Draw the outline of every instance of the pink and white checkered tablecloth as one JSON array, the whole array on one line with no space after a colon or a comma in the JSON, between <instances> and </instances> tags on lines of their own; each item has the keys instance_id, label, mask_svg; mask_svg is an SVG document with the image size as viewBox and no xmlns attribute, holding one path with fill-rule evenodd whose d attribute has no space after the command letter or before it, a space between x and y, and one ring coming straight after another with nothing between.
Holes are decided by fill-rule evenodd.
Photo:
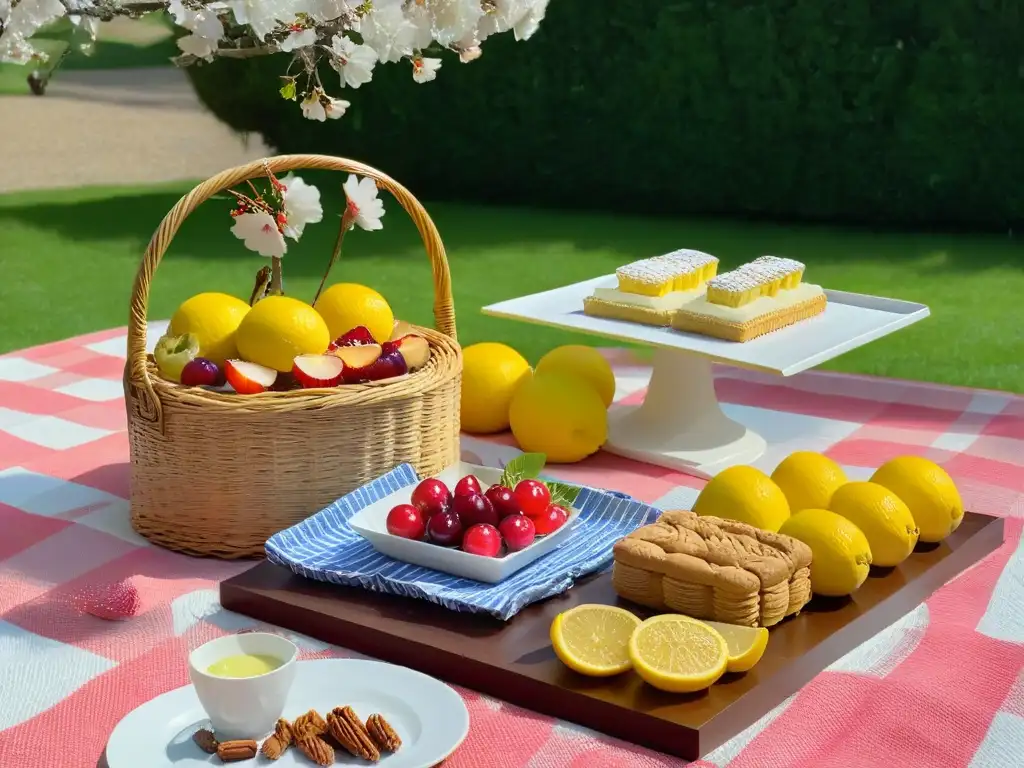
<instances>
[{"instance_id":1,"label":"pink and white checkered tablecloth","mask_svg":"<svg viewBox=\"0 0 1024 768\"><path fill-rule=\"evenodd\" d=\"M251 565L192 559L151 546L132 531L128 521L128 446L121 386L125 333L115 329L0 356L0 766L8 768L94 768L112 728L124 714L152 697L188 682L183 660L190 647L255 623L221 609L217 583ZM717 390L728 411L778 441L760 464L768 470L795 447L825 451L860 479L892 455L915 453L937 460L955 477L969 509L1008 517L1005 545L870 642L854 651L744 733L696 764L702 768L853 768L872 766L1006 768L1024 765L1024 560L1018 547L1024 510L1024 398L997 393L820 373L784 379L730 369L718 370ZM647 768L682 765L679 761L463 690L473 720L470 738L448 762L454 768ZM662 507L686 507L702 483L681 474L605 454L559 473L566 478L623 491ZM142 597L142 613L127 622L106 622L75 610L68 598L85 587L131 579ZM622 352L611 353L625 402L641 399L649 371ZM508 442L465 439L465 457L487 463L514 450ZM307 658L347 655L345 650L298 637Z\"/></svg>"}]
</instances>

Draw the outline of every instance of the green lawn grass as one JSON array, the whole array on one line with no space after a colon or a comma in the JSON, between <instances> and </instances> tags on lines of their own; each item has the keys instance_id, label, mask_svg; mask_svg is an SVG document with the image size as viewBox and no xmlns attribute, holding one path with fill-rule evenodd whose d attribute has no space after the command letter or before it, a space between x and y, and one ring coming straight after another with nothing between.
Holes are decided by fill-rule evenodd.
<instances>
[{"instance_id":1,"label":"green lawn grass","mask_svg":"<svg viewBox=\"0 0 1024 768\"><path fill-rule=\"evenodd\" d=\"M99 39L91 56L79 51L71 51L60 66L61 71L160 67L171 66L170 58L181 53L169 31L169 23L163 14L149 14L135 23L168 28L168 36L151 42L140 43L127 39L121 39L117 33L109 31L109 27L101 26ZM53 65L71 40L72 26L66 19L61 19L40 32L32 41L34 46L51 56L51 61L45 64L32 63L24 65L0 64L0 94L19 95L31 93L26 79L36 68L44 70ZM60 70L53 77L60 78Z\"/></svg>"},{"instance_id":2,"label":"green lawn grass","mask_svg":"<svg viewBox=\"0 0 1024 768\"><path fill-rule=\"evenodd\" d=\"M498 340L515 346L534 362L547 349L566 342L608 343L551 329L483 316L479 310L485 304L605 274L625 262L685 246L716 253L727 267L764 253L787 255L808 263L807 279L837 289L891 296L930 304L931 318L839 358L826 367L837 370L1024 392L1024 340L1017 327L1024 287L1024 249L1012 238L937 234L875 234L834 229L726 222L631 218L439 204L428 207L448 247L461 343ZM0 330L0 352L127 323L130 287L140 258L157 224L188 186L179 184L160 187L80 190L0 195ZM149 317L166 319L187 296L206 290L222 290L248 299L255 271L267 261L248 251L229 233L228 200L209 201L186 221L155 278ZM398 316L420 323L429 322L433 298L428 261L411 224L395 201L386 198L385 229L376 233L352 232L331 281L359 281L378 288L392 303ZM308 227L304 238L285 258L285 292L307 300L312 297L333 243L340 202L336 176L315 177L325 194L326 221Z\"/></svg>"}]
</instances>

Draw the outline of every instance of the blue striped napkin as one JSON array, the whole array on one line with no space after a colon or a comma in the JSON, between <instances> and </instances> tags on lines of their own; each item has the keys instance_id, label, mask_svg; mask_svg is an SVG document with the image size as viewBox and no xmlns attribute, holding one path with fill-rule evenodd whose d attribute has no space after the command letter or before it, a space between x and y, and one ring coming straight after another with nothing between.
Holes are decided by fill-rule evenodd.
<instances>
[{"instance_id":1,"label":"blue striped napkin","mask_svg":"<svg viewBox=\"0 0 1024 768\"><path fill-rule=\"evenodd\" d=\"M574 530L561 546L497 584L488 584L398 561L378 552L348 525L349 519L363 508L399 489L417 484L421 480L407 463L343 497L310 518L272 536L266 544L267 558L303 577L346 586L356 586L375 591L427 600L455 611L487 613L506 621L529 604L565 592L579 577L606 568L612 561L612 544L640 526L655 521L661 511L623 495L584 487L573 506L581 510Z\"/></svg>"}]
</instances>

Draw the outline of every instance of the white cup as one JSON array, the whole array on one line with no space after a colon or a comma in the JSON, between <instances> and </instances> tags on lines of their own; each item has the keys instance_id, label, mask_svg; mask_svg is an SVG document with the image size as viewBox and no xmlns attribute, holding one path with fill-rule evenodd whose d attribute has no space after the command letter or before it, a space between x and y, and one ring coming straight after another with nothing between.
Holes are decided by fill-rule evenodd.
<instances>
[{"instance_id":1,"label":"white cup","mask_svg":"<svg viewBox=\"0 0 1024 768\"><path fill-rule=\"evenodd\" d=\"M271 732L283 712L287 697L296 677L298 649L296 645L283 637L268 633L245 633L222 637L208 642L191 652L188 659L190 679L218 737L223 740L238 739L258 739ZM265 674L243 678L230 678L211 675L207 671L211 665L226 658L240 654L265 655L281 660L281 666Z\"/></svg>"}]
</instances>

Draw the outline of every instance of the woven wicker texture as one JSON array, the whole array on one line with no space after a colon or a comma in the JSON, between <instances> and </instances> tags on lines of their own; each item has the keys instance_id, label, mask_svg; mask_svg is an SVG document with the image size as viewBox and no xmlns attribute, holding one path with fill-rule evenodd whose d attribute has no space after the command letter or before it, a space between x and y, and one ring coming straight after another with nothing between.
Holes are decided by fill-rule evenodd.
<instances>
[{"instance_id":1,"label":"woven wicker texture","mask_svg":"<svg viewBox=\"0 0 1024 768\"><path fill-rule=\"evenodd\" d=\"M428 214L408 190L378 170L350 160L318 155L280 156L227 170L201 183L181 198L160 224L143 257L132 291L125 384L131 458L131 520L137 532L158 544L190 554L230 558L262 556L264 543L272 534L307 517L339 497L406 461L422 474L434 474L459 459L459 405L462 356L457 340L448 263L440 237ZM244 396L185 387L161 378L145 350L148 301L152 277L183 221L206 199L249 179L265 177L268 169L277 175L299 169L323 169L368 176L395 197L416 224L433 268L435 329L416 328L430 342L432 357L424 368L397 380L319 389L272 392Z\"/></svg>"}]
</instances>

